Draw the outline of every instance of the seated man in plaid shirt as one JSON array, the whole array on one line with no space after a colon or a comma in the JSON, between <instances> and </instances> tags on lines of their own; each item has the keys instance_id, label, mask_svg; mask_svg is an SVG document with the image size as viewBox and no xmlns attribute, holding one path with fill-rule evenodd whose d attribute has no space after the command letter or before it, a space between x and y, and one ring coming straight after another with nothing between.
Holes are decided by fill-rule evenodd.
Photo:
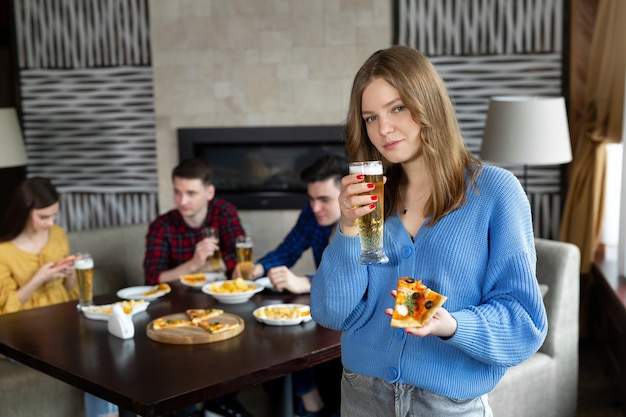
<instances>
[{"instance_id":1,"label":"seated man in plaid shirt","mask_svg":"<svg viewBox=\"0 0 626 417\"><path fill-rule=\"evenodd\" d=\"M229 277L236 265L235 238L239 235L245 235L235 206L222 199L215 198L215 187L212 183L212 170L203 160L193 158L181 162L172 172L172 178L176 208L160 216L150 224L146 239L146 250L144 260L145 283L152 285L162 282L175 281L179 276L209 270L207 259L217 250L221 250L222 257ZM206 227L214 227L218 233L218 239L203 237L201 230Z\"/></svg>"},{"instance_id":2,"label":"seated man in plaid shirt","mask_svg":"<svg viewBox=\"0 0 626 417\"><path fill-rule=\"evenodd\" d=\"M245 235L235 206L221 199L215 198L215 188L212 182L212 171L209 165L199 158L183 160L172 172L172 178L176 208L160 216L150 224L146 238L146 250L144 258L145 283L152 285L159 283L177 280L180 275L195 273L209 270L210 264L207 260L216 250L220 250L228 276L236 266L235 243L236 236ZM204 409L214 416L223 416L238 415L242 417L252 417L236 399L234 393L205 403L201 411L195 405L171 414L176 417L204 417ZM204 238L201 231L206 227L214 227L219 238Z\"/></svg>"},{"instance_id":3,"label":"seated man in plaid shirt","mask_svg":"<svg viewBox=\"0 0 626 417\"><path fill-rule=\"evenodd\" d=\"M260 259L254 268L253 274L255 278L267 275L277 291L287 291L298 294L310 292L312 275L298 276L290 269L308 248L312 248L316 268L320 264L323 252L333 236L341 214L338 199L341 188L341 180L349 171L347 158L335 155L326 155L315 161L301 172L301 179L307 183L307 192L310 202L303 208L295 225L280 245ZM324 403L316 386L315 377L312 367L293 374L294 396L301 398L300 409L296 411L299 416L312 417L327 415L331 410L322 410ZM265 384L266 389L272 394L275 388L270 384ZM339 390L339 374L335 390ZM327 384L327 388L333 387L333 383ZM236 269L233 276L239 276Z\"/></svg>"}]
</instances>

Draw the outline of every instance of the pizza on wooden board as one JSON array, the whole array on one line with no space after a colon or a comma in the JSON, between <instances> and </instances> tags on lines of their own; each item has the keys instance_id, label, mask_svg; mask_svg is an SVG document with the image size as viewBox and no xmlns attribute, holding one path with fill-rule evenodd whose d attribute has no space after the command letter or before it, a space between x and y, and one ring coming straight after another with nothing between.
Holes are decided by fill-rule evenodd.
<instances>
[{"instance_id":1,"label":"pizza on wooden board","mask_svg":"<svg viewBox=\"0 0 626 417\"><path fill-rule=\"evenodd\" d=\"M224 311L220 309L210 308L205 309L190 309L186 310L186 315L190 318L192 322L196 323L221 315Z\"/></svg>"},{"instance_id":2,"label":"pizza on wooden board","mask_svg":"<svg viewBox=\"0 0 626 417\"><path fill-rule=\"evenodd\" d=\"M398 279L396 302L394 310L392 315L391 326L400 328L419 327L423 327L434 315L448 298L430 289L419 280L408 277L402 277Z\"/></svg>"},{"instance_id":3,"label":"pizza on wooden board","mask_svg":"<svg viewBox=\"0 0 626 417\"><path fill-rule=\"evenodd\" d=\"M175 319L161 318L154 320L153 327L155 330L168 329L182 327L199 327L213 334L236 328L241 324L237 323L231 323L218 321L209 319L218 317L225 312L221 309L209 308L205 309L187 309L186 314L189 320L181 319Z\"/></svg>"},{"instance_id":4,"label":"pizza on wooden board","mask_svg":"<svg viewBox=\"0 0 626 417\"><path fill-rule=\"evenodd\" d=\"M178 327L193 326L194 324L191 320L170 319L162 318L158 318L153 321L153 328L157 330L174 328Z\"/></svg>"},{"instance_id":5,"label":"pizza on wooden board","mask_svg":"<svg viewBox=\"0 0 626 417\"><path fill-rule=\"evenodd\" d=\"M210 321L201 321L196 324L202 328L213 334L222 332L231 329L238 327L239 323L212 322Z\"/></svg>"}]
</instances>

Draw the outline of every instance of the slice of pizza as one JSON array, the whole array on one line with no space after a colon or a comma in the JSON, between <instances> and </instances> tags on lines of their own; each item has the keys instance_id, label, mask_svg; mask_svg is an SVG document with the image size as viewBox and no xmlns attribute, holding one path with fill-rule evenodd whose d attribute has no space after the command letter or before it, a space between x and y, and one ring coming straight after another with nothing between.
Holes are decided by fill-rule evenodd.
<instances>
[{"instance_id":1,"label":"slice of pizza","mask_svg":"<svg viewBox=\"0 0 626 417\"><path fill-rule=\"evenodd\" d=\"M201 321L196 324L206 330L212 334L223 332L228 330L233 329L239 326L239 323L229 323L219 322Z\"/></svg>"},{"instance_id":2,"label":"slice of pizza","mask_svg":"<svg viewBox=\"0 0 626 417\"><path fill-rule=\"evenodd\" d=\"M171 287L166 283L161 283L154 286L148 291L143 293L142 295L144 296L148 296L148 297L156 295L160 293L168 293L171 291Z\"/></svg>"},{"instance_id":3,"label":"slice of pizza","mask_svg":"<svg viewBox=\"0 0 626 417\"><path fill-rule=\"evenodd\" d=\"M186 310L186 313L191 320L191 321L195 323L215 317L225 312L221 309L209 308L207 309L190 309Z\"/></svg>"},{"instance_id":4,"label":"slice of pizza","mask_svg":"<svg viewBox=\"0 0 626 417\"><path fill-rule=\"evenodd\" d=\"M200 273L196 274L183 275L179 278L185 282L191 285L198 285L202 284L206 282L206 275L203 273Z\"/></svg>"},{"instance_id":5,"label":"slice of pizza","mask_svg":"<svg viewBox=\"0 0 626 417\"><path fill-rule=\"evenodd\" d=\"M400 328L417 327L423 327L433 316L448 298L430 289L419 280L408 277L403 277L398 279L396 302L394 310L392 315L391 326Z\"/></svg>"},{"instance_id":6,"label":"slice of pizza","mask_svg":"<svg viewBox=\"0 0 626 417\"><path fill-rule=\"evenodd\" d=\"M194 326L194 324L191 320L173 319L159 318L154 320L153 324L153 328L157 330L164 329L189 326Z\"/></svg>"}]
</instances>

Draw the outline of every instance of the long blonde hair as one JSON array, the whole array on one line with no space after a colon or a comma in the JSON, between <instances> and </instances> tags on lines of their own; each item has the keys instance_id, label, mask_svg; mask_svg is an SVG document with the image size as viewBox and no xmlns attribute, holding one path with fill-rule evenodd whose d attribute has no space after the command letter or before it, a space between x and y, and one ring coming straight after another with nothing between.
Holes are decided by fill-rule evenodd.
<instances>
[{"instance_id":1,"label":"long blonde hair","mask_svg":"<svg viewBox=\"0 0 626 417\"><path fill-rule=\"evenodd\" d=\"M394 46L378 51L369 57L356 74L352 88L346 124L346 150L350 161L371 160L382 160L388 180L385 187L385 217L392 215L398 207L400 198L399 187L405 174L400 164L394 164L387 161L373 145L369 139L362 115L362 92L373 79L382 78L397 90L404 105L421 128L420 137L424 162L431 186L431 194L425 206L425 215L431 216L429 224L433 225L445 215L461 206L466 198L466 194L475 181L482 166L481 162L469 152L462 137L455 111L444 82L428 59L415 49L404 46Z\"/></svg>"}]
</instances>

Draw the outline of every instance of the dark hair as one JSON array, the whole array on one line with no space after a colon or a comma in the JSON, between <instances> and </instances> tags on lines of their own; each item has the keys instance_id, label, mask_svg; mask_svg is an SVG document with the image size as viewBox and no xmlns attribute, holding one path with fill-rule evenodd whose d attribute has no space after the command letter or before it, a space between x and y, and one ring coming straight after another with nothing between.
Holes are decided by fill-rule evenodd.
<instances>
[{"instance_id":1,"label":"dark hair","mask_svg":"<svg viewBox=\"0 0 626 417\"><path fill-rule=\"evenodd\" d=\"M45 208L51 206L59 201L59 195L55 187L48 179L40 177L33 177L23 181L14 192L13 196L4 218L0 226L0 242L10 241L19 235L24 229L32 210Z\"/></svg>"},{"instance_id":2,"label":"dark hair","mask_svg":"<svg viewBox=\"0 0 626 417\"><path fill-rule=\"evenodd\" d=\"M178 166L176 166L172 172L172 181L176 177L188 179L200 179L205 186L212 184L212 169L204 160L197 158L190 158L180 162Z\"/></svg>"},{"instance_id":3,"label":"dark hair","mask_svg":"<svg viewBox=\"0 0 626 417\"><path fill-rule=\"evenodd\" d=\"M426 204L425 214L431 217L429 224L433 225L446 214L459 207L465 200L467 189L465 177L469 177L469 184L473 186L483 164L466 148L458 122L455 110L444 82L430 61L416 49L406 46L397 45L376 52L369 57L356 74L352 88L346 124L346 149L350 161L382 160L387 179L385 190L385 217L390 216L396 209L399 203L399 187L405 174L400 164L392 164L383 157L370 141L362 115L362 95L365 88L375 79L381 78L397 90L404 105L410 112L414 121L420 125L420 137L424 162L433 191Z\"/></svg>"},{"instance_id":4,"label":"dark hair","mask_svg":"<svg viewBox=\"0 0 626 417\"><path fill-rule=\"evenodd\" d=\"M334 178L338 188L341 188L341 178L349 173L348 159L338 155L325 155L315 161L301 172L300 178L307 183L310 183L320 181L324 181L330 178Z\"/></svg>"}]
</instances>

